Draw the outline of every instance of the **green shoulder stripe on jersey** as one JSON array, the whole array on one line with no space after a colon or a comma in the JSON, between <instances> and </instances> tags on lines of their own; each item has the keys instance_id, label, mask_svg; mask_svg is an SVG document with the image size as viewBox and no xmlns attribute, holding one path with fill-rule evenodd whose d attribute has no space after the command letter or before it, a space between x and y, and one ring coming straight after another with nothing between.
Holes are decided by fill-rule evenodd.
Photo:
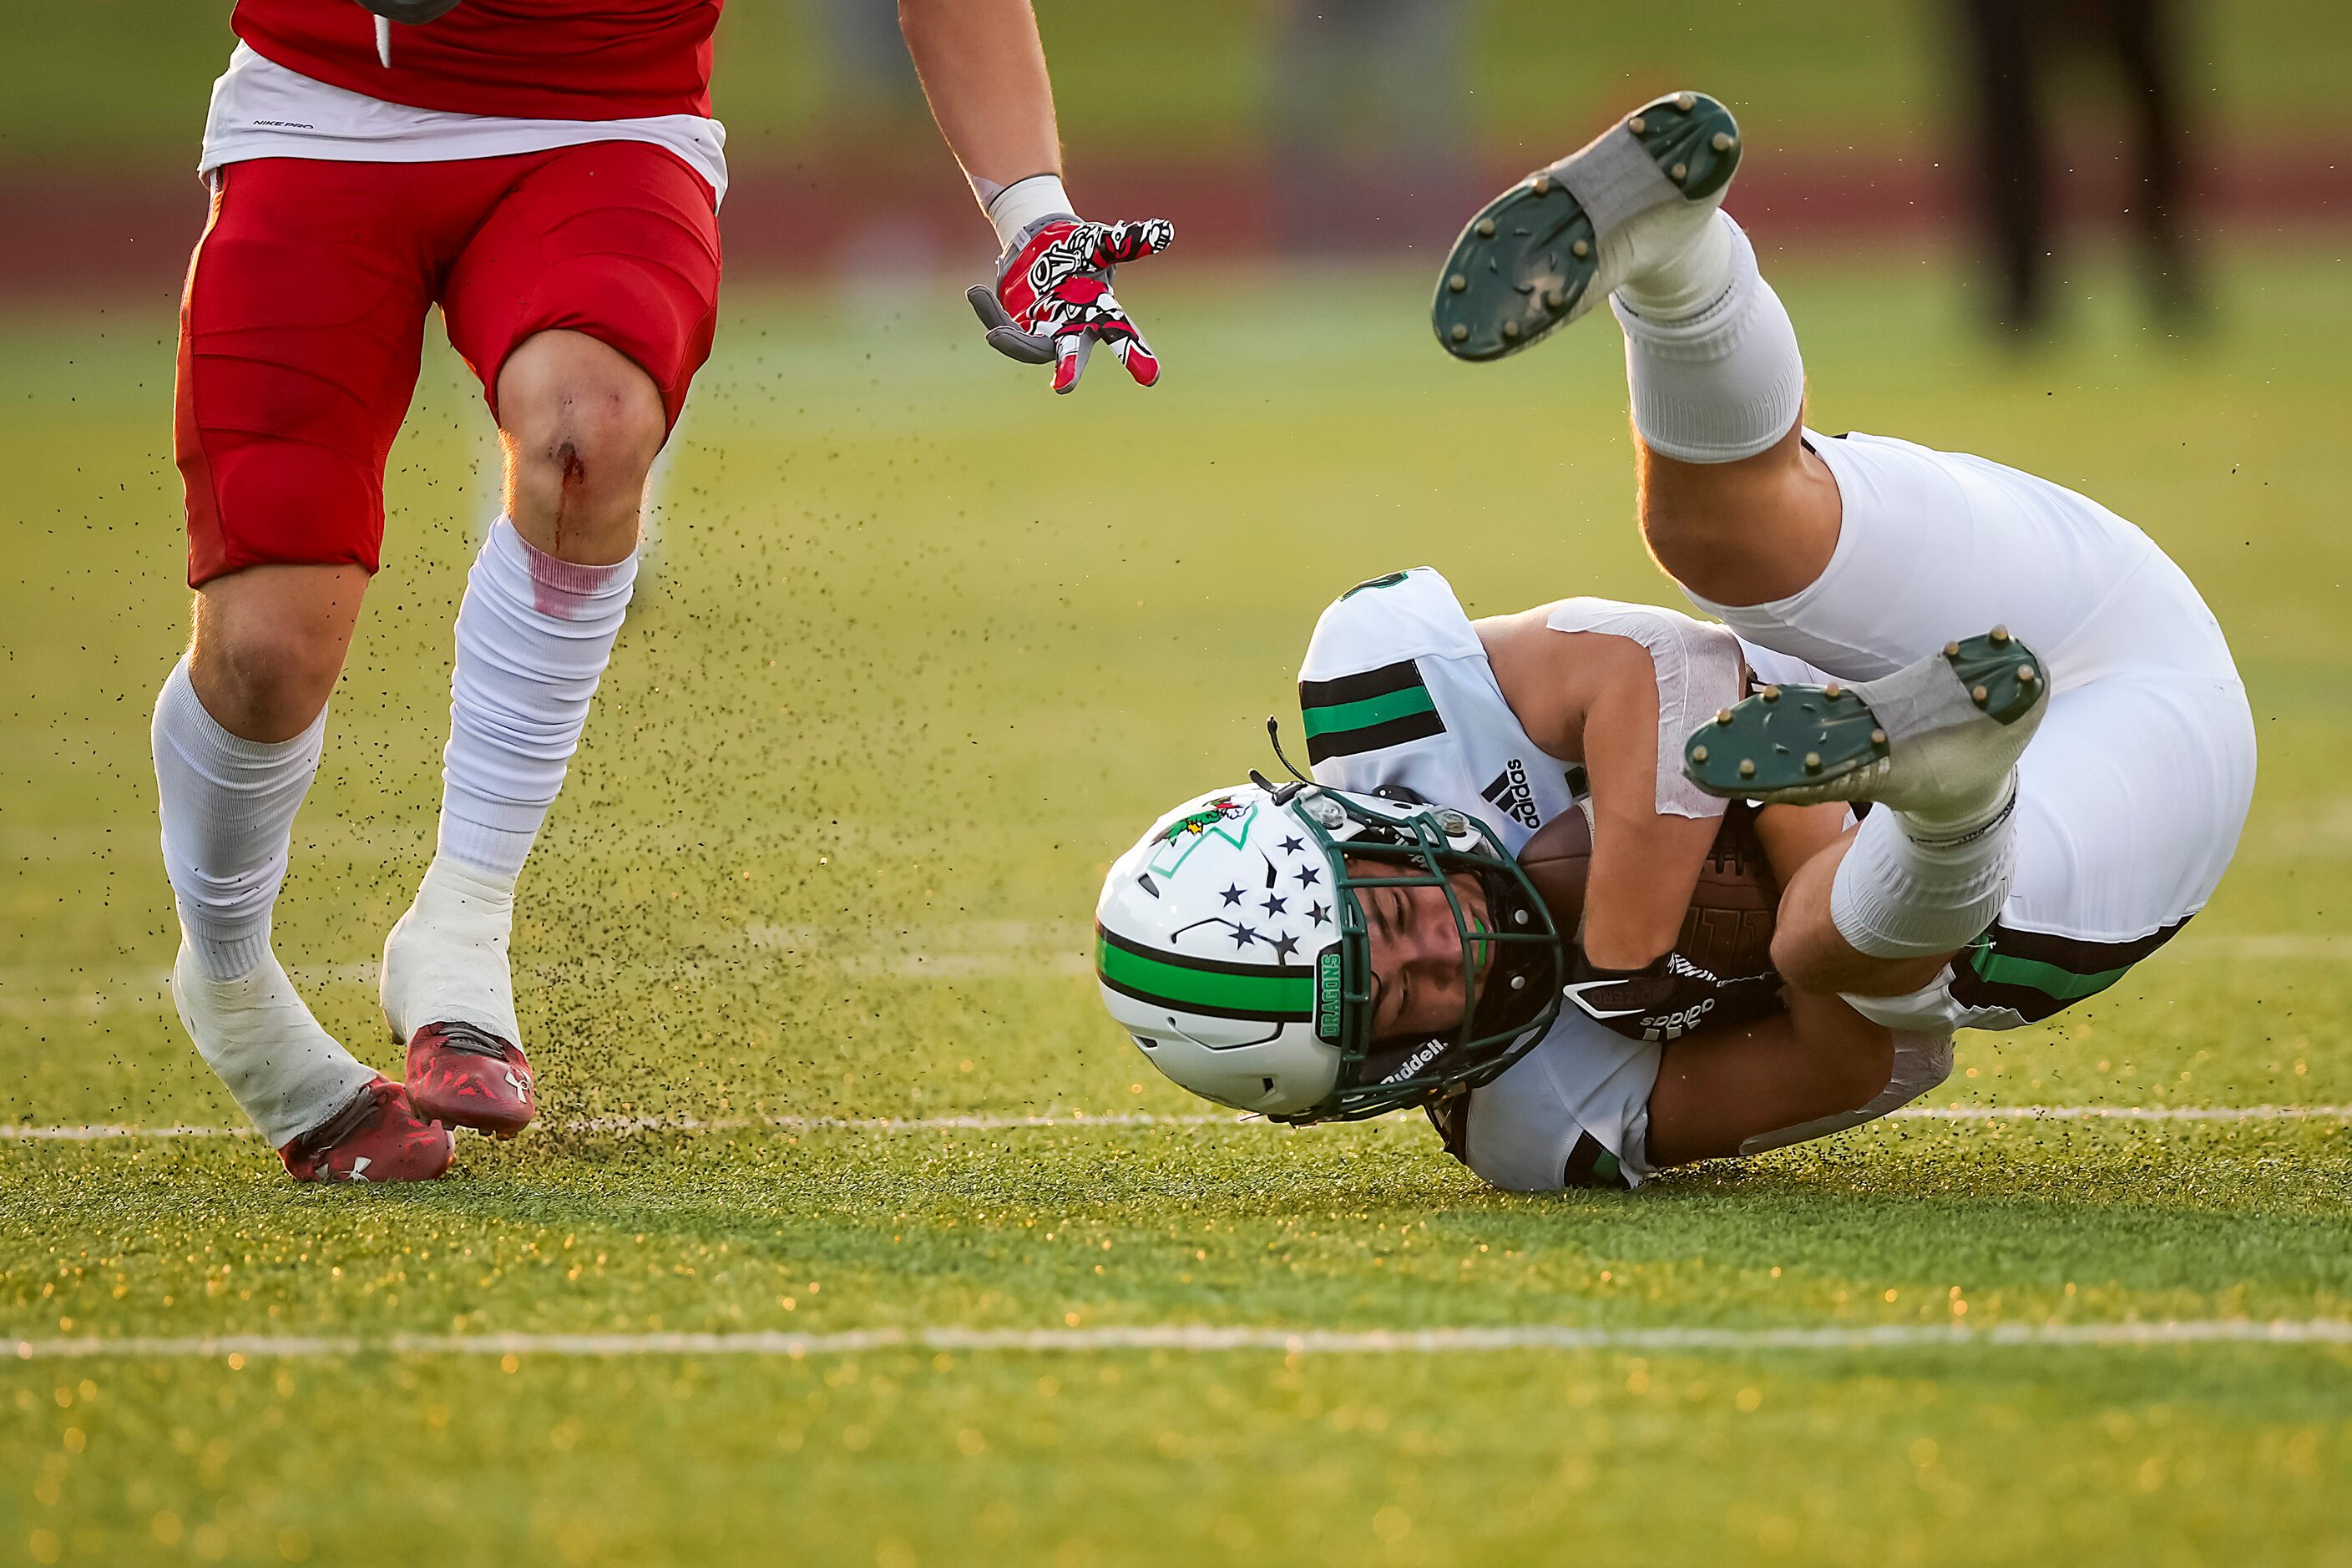
<instances>
[{"instance_id":1,"label":"green shoulder stripe on jersey","mask_svg":"<svg viewBox=\"0 0 2352 1568\"><path fill-rule=\"evenodd\" d=\"M2170 940L2189 921L2187 916L2147 935L2121 942L2103 942L2012 929L1998 922L1977 939L1955 967L1951 987L1953 997L1968 1007L2007 1007L2030 1023L2045 1019L2078 1001L2109 988L2135 964Z\"/></svg>"},{"instance_id":2,"label":"green shoulder stripe on jersey","mask_svg":"<svg viewBox=\"0 0 2352 1568\"><path fill-rule=\"evenodd\" d=\"M1207 959L1178 959L1165 953L1149 952L1098 926L1097 956L1097 974L1104 984L1125 994L1176 1011L1241 1019L1286 1022L1312 1016L1315 1009L1315 972L1310 968L1234 963Z\"/></svg>"},{"instance_id":3,"label":"green shoulder stripe on jersey","mask_svg":"<svg viewBox=\"0 0 2352 1568\"><path fill-rule=\"evenodd\" d=\"M1407 659L1369 671L1327 680L1300 682L1300 699L1310 763L1385 748L1444 733L1445 726L1413 660Z\"/></svg>"},{"instance_id":4,"label":"green shoulder stripe on jersey","mask_svg":"<svg viewBox=\"0 0 2352 1568\"><path fill-rule=\"evenodd\" d=\"M1343 602L1367 590L1375 590L1398 585L1406 581L1409 574L1405 572L1394 572L1363 581L1348 590L1339 596L1339 601Z\"/></svg>"}]
</instances>

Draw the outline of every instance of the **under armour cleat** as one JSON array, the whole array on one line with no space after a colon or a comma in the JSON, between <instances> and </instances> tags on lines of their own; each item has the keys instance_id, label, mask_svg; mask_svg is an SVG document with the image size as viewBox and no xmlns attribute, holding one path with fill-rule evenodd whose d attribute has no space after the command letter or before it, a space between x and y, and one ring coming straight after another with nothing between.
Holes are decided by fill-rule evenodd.
<instances>
[{"instance_id":1,"label":"under armour cleat","mask_svg":"<svg viewBox=\"0 0 2352 1568\"><path fill-rule=\"evenodd\" d=\"M293 1140L278 1151L287 1169L297 1180L317 1182L390 1183L432 1180L444 1175L453 1157L454 1141L449 1131L417 1117L400 1085L379 1076L327 1121Z\"/></svg>"},{"instance_id":2,"label":"under armour cleat","mask_svg":"<svg viewBox=\"0 0 2352 1568\"><path fill-rule=\"evenodd\" d=\"M1942 650L1881 679L1853 684L1765 686L1691 734L1685 747L1685 776L1709 795L1780 804L1868 800L1927 818L1965 815L1996 797L2047 710L2048 673L2021 641L1997 626L1990 634L1950 643Z\"/></svg>"},{"instance_id":3,"label":"under armour cleat","mask_svg":"<svg viewBox=\"0 0 2352 1568\"><path fill-rule=\"evenodd\" d=\"M470 1128L503 1138L514 1137L534 1118L536 1107L532 1069L520 1046L465 1022L440 1022L421 1026L408 1044L406 1061L408 1094L418 1113L447 1126Z\"/></svg>"},{"instance_id":4,"label":"under armour cleat","mask_svg":"<svg viewBox=\"0 0 2352 1568\"><path fill-rule=\"evenodd\" d=\"M1624 279L1675 250L1718 205L1740 160L1740 138L1735 119L1721 103L1703 94L1685 90L1644 106L1585 147L1520 182L1483 208L1457 239L1437 286L1432 318L1440 343L1457 358L1484 362L1517 353L1587 313Z\"/></svg>"}]
</instances>

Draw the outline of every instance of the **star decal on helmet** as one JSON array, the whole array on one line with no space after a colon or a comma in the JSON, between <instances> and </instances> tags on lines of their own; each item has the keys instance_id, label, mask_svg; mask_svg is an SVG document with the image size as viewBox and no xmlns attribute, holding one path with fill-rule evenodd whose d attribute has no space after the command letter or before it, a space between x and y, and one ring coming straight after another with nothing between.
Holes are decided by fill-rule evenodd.
<instances>
[{"instance_id":1,"label":"star decal on helmet","mask_svg":"<svg viewBox=\"0 0 2352 1568\"><path fill-rule=\"evenodd\" d=\"M1240 904L1244 894L1238 885L1233 885L1220 894L1227 908Z\"/></svg>"},{"instance_id":2,"label":"star decal on helmet","mask_svg":"<svg viewBox=\"0 0 2352 1568\"><path fill-rule=\"evenodd\" d=\"M1269 894L1263 901L1264 911L1270 917L1286 913L1286 900Z\"/></svg>"},{"instance_id":3,"label":"star decal on helmet","mask_svg":"<svg viewBox=\"0 0 2352 1568\"><path fill-rule=\"evenodd\" d=\"M1245 926L1234 924L1233 928L1233 933L1236 950L1244 948L1260 940L1257 932Z\"/></svg>"},{"instance_id":4,"label":"star decal on helmet","mask_svg":"<svg viewBox=\"0 0 2352 1568\"><path fill-rule=\"evenodd\" d=\"M1298 940L1295 937L1286 934L1276 938L1273 942L1278 958L1286 962L1295 955L1299 945Z\"/></svg>"},{"instance_id":5,"label":"star decal on helmet","mask_svg":"<svg viewBox=\"0 0 2352 1568\"><path fill-rule=\"evenodd\" d=\"M1319 884L1320 872L1316 868L1309 866L1301 868L1296 874L1302 887L1314 887Z\"/></svg>"},{"instance_id":6,"label":"star decal on helmet","mask_svg":"<svg viewBox=\"0 0 2352 1568\"><path fill-rule=\"evenodd\" d=\"M1318 902L1312 905L1308 912L1313 921L1318 925L1330 924L1328 907Z\"/></svg>"},{"instance_id":7,"label":"star decal on helmet","mask_svg":"<svg viewBox=\"0 0 2352 1568\"><path fill-rule=\"evenodd\" d=\"M1295 854L1303 852L1306 844L1295 836L1281 840L1279 847L1285 852Z\"/></svg>"}]
</instances>

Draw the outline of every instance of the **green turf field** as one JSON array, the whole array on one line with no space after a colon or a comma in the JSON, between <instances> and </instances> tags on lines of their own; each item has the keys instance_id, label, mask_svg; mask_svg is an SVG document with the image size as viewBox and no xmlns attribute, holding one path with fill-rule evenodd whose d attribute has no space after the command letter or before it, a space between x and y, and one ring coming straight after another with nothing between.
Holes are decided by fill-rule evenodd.
<instances>
[{"instance_id":1,"label":"green turf field","mask_svg":"<svg viewBox=\"0 0 2352 1568\"><path fill-rule=\"evenodd\" d=\"M2344 458L2352 300L2336 248L2236 259L2221 330L2190 346L2140 336L2113 278L2070 348L2010 360L1971 344L1951 274L1914 258L1774 266L1807 342L1819 426L1874 428L1987 453L2083 486L2144 523L2208 589L2247 671L2265 747L2262 792L2232 879L2193 930L2106 994L2030 1033L1968 1037L1937 1110L2298 1108L2262 1120L1906 1119L1765 1161L1676 1175L1641 1194L1530 1200L1486 1194L1413 1122L1291 1131L1205 1121L1101 1019L1082 952L1100 870L1160 806L1255 765L1317 609L1362 576L1427 561L1479 612L1570 592L1666 595L1633 538L1617 342L1597 326L1490 369L1454 365L1427 340L1419 276L1380 272L1231 286L1179 269L1122 279L1170 368L1144 395L1104 362L1067 401L986 353L950 287L933 312L740 293L660 484L659 542L568 789L525 880L517 962L547 1120L512 1147L467 1141L452 1181L416 1191L297 1190L251 1138L0 1139L0 1562L934 1563L2352 1563L2352 719ZM161 987L175 938L154 840L146 714L182 631L168 318L97 313L9 318L0 338L0 1124L230 1128L236 1113L182 1037ZM393 532L279 908L278 946L331 1026L379 1064L397 1059L372 1010L372 958L429 853L452 613L491 495L486 421L444 352L394 458ZM2126 1324L2297 1323L2336 1342L2097 1344ZM1307 1337L1483 1328L1507 1348ZM76 1360L55 1353L89 1337L173 1342ZM1184 1328L1271 1331L1239 1343L1169 1337ZM766 1335L751 1352L655 1335ZM1595 1338L1509 1348L1538 1328ZM1042 1350L973 1335L1058 1332Z\"/></svg>"}]
</instances>

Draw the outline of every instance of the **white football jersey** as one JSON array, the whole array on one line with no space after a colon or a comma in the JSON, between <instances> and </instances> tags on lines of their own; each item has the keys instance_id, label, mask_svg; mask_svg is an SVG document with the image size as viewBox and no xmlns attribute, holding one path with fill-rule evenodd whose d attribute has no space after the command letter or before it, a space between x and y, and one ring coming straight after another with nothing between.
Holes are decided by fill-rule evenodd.
<instances>
[{"instance_id":1,"label":"white football jersey","mask_svg":"<svg viewBox=\"0 0 2352 1568\"><path fill-rule=\"evenodd\" d=\"M1485 822L1515 857L1541 825L1573 806L1586 792L1582 767L1550 756L1534 744L1502 694L1476 634L1446 580L1433 568L1423 567L1371 580L1349 591L1320 616L1307 653L1298 683L1311 772L1318 784L1360 794L1399 785L1424 800L1473 813Z\"/></svg>"},{"instance_id":2,"label":"white football jersey","mask_svg":"<svg viewBox=\"0 0 2352 1568\"><path fill-rule=\"evenodd\" d=\"M1377 578L1349 591L1319 618L1301 670L1300 688L1311 770L1318 784L1360 794L1399 785L1427 801L1474 813L1515 856L1543 824L1577 805L1586 792L1582 769L1537 748L1503 697L1475 632L1444 576L1426 567ZM1459 1154L1484 1180L1512 1190L1556 1190L1570 1181L1634 1185L1649 1173L1645 1147L1647 1100L1661 1061L1659 1046L1628 1039L1566 1009L1535 1049L1499 1079L1472 1094Z\"/></svg>"}]
</instances>

